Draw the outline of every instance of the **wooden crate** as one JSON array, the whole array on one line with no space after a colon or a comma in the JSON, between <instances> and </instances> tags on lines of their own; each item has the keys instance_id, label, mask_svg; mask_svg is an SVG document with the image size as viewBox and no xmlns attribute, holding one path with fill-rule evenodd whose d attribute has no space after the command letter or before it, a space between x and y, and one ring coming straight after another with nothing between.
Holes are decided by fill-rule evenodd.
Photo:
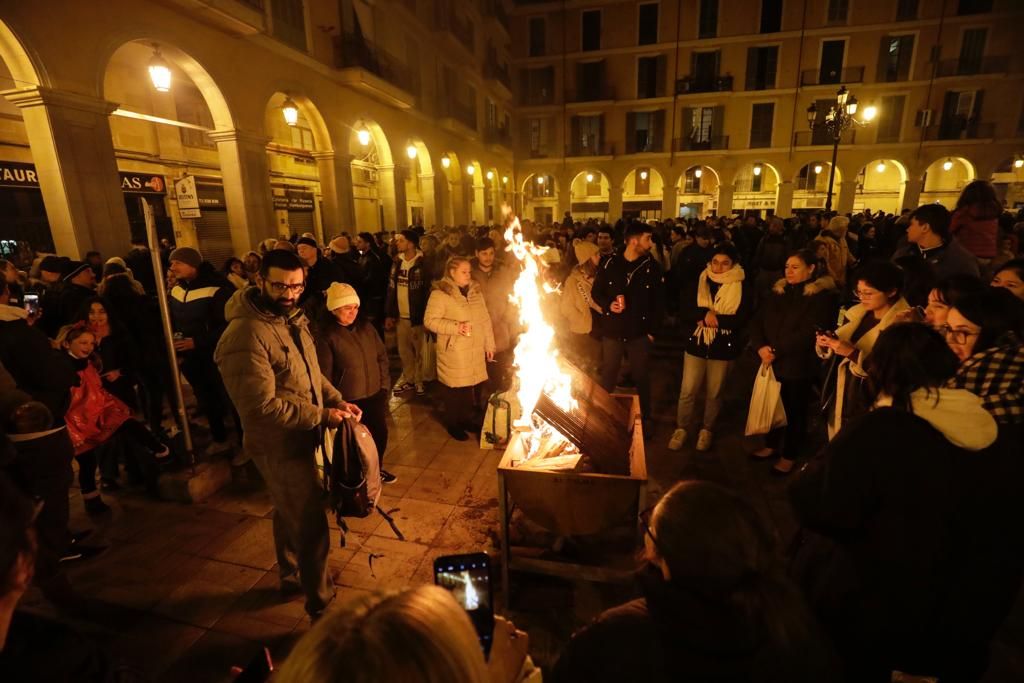
<instances>
[{"instance_id":1,"label":"wooden crate","mask_svg":"<svg viewBox=\"0 0 1024 683\"><path fill-rule=\"evenodd\" d=\"M509 569L573 578L602 581L618 581L628 578L628 571L530 557L529 549L511 547L509 541L510 503L518 507L527 518L559 536L587 536L604 532L639 514L645 506L647 474L643 435L638 398L633 395L612 395L628 407L632 431L629 451L621 456L629 465L621 468L626 474L604 474L596 472L549 471L514 467L513 463L522 458L524 448L520 433L511 439L498 468L500 529L502 545L502 574L507 591Z\"/></svg>"}]
</instances>

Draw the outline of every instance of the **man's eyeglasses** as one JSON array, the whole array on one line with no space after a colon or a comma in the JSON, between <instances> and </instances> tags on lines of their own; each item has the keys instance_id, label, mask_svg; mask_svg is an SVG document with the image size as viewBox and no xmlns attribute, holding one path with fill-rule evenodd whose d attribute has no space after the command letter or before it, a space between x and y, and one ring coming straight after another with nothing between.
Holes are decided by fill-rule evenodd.
<instances>
[{"instance_id":1,"label":"man's eyeglasses","mask_svg":"<svg viewBox=\"0 0 1024 683\"><path fill-rule=\"evenodd\" d=\"M651 527L651 518L654 510L654 506L646 509L639 514L639 521L644 531L645 535L649 536L652 542L657 546L657 540Z\"/></svg>"},{"instance_id":2,"label":"man's eyeglasses","mask_svg":"<svg viewBox=\"0 0 1024 683\"><path fill-rule=\"evenodd\" d=\"M305 288L305 283L292 284L290 285L282 282L268 281L268 283L275 294L283 294L286 292L297 294L301 294Z\"/></svg>"},{"instance_id":3,"label":"man's eyeglasses","mask_svg":"<svg viewBox=\"0 0 1024 683\"><path fill-rule=\"evenodd\" d=\"M937 328L940 333L948 340L952 340L955 344L965 344L968 338L979 336L980 332L971 332L967 330L954 329L947 324Z\"/></svg>"}]
</instances>

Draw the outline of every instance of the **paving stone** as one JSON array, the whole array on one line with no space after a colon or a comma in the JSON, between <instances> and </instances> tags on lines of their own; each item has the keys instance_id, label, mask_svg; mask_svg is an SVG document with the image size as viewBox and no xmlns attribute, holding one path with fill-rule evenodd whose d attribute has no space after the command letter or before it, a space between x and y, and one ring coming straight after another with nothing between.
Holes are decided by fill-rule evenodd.
<instances>
[{"instance_id":1,"label":"paving stone","mask_svg":"<svg viewBox=\"0 0 1024 683\"><path fill-rule=\"evenodd\" d=\"M393 506L399 509L393 515L397 526L408 542L430 544L439 532L444 522L454 509L454 505L425 501L407 497L400 500ZM395 538L393 530L386 523L377 527L373 533L374 537L381 536L388 538Z\"/></svg>"},{"instance_id":2,"label":"paving stone","mask_svg":"<svg viewBox=\"0 0 1024 683\"><path fill-rule=\"evenodd\" d=\"M414 484L408 491L405 497L420 500L451 504L455 504L466 495L467 489L473 476L472 472L445 471L428 468L422 472Z\"/></svg>"},{"instance_id":3,"label":"paving stone","mask_svg":"<svg viewBox=\"0 0 1024 683\"><path fill-rule=\"evenodd\" d=\"M252 519L246 523L247 527L242 534L232 540L225 546L217 550L209 546L204 550L209 556L219 560L266 570L270 569L276 561L276 556L273 535L273 522L269 519Z\"/></svg>"}]
</instances>

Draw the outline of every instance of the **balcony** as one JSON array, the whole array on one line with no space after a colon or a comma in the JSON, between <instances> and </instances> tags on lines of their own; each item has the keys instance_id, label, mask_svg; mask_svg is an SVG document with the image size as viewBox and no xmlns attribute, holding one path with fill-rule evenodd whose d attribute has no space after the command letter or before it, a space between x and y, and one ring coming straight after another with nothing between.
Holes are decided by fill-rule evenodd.
<instances>
[{"instance_id":1,"label":"balcony","mask_svg":"<svg viewBox=\"0 0 1024 683\"><path fill-rule=\"evenodd\" d=\"M438 30L448 32L455 40L472 54L475 54L473 25L470 21L459 17L453 6L441 1L435 7L435 25Z\"/></svg>"},{"instance_id":2,"label":"balcony","mask_svg":"<svg viewBox=\"0 0 1024 683\"><path fill-rule=\"evenodd\" d=\"M507 128L499 126L497 127L486 127L483 133L483 137L485 144L492 145L499 145L509 149L512 149L511 137Z\"/></svg>"},{"instance_id":3,"label":"balcony","mask_svg":"<svg viewBox=\"0 0 1024 683\"><path fill-rule=\"evenodd\" d=\"M929 141L956 140L990 139L995 137L995 122L983 122L958 116L951 116L942 120L940 124L931 126L925 129L924 140Z\"/></svg>"},{"instance_id":4,"label":"balcony","mask_svg":"<svg viewBox=\"0 0 1024 683\"><path fill-rule=\"evenodd\" d=\"M175 4L187 10L192 17L234 35L251 35L267 31L266 13L264 0L170 0Z\"/></svg>"},{"instance_id":5,"label":"balcony","mask_svg":"<svg viewBox=\"0 0 1024 683\"><path fill-rule=\"evenodd\" d=\"M1005 73L1009 72L1010 60L1009 56L984 57L979 60L971 59L953 59L941 60L938 64L937 77L948 77Z\"/></svg>"},{"instance_id":6,"label":"balcony","mask_svg":"<svg viewBox=\"0 0 1024 683\"><path fill-rule=\"evenodd\" d=\"M586 145L579 143L570 144L566 146L565 157L584 157L611 156L615 156L615 148L614 144L605 142Z\"/></svg>"},{"instance_id":7,"label":"balcony","mask_svg":"<svg viewBox=\"0 0 1024 683\"><path fill-rule=\"evenodd\" d=\"M506 34L510 34L510 29L508 16L502 3L500 0L484 0L483 5L483 12L485 19L493 21L503 28Z\"/></svg>"},{"instance_id":8,"label":"balcony","mask_svg":"<svg viewBox=\"0 0 1024 683\"><path fill-rule=\"evenodd\" d=\"M730 75L707 77L700 77L693 75L689 75L676 81L676 95L712 92L729 92L733 90L733 77Z\"/></svg>"},{"instance_id":9,"label":"balcony","mask_svg":"<svg viewBox=\"0 0 1024 683\"><path fill-rule=\"evenodd\" d=\"M576 91L568 100L574 103L580 103L600 101L612 101L616 99L615 89L613 87L604 85L598 86L578 87Z\"/></svg>"},{"instance_id":10,"label":"balcony","mask_svg":"<svg viewBox=\"0 0 1024 683\"><path fill-rule=\"evenodd\" d=\"M689 151L716 150L727 150L729 146L729 136L711 136L700 140L690 137L676 138L673 145L674 151L680 152Z\"/></svg>"},{"instance_id":11,"label":"balcony","mask_svg":"<svg viewBox=\"0 0 1024 683\"><path fill-rule=\"evenodd\" d=\"M520 106L541 106L554 104L553 88L534 88L536 89L523 91L520 96Z\"/></svg>"},{"instance_id":12,"label":"balcony","mask_svg":"<svg viewBox=\"0 0 1024 683\"><path fill-rule=\"evenodd\" d=\"M836 71L823 74L820 69L807 70L801 71L801 86L832 85L838 85L850 83L863 83L864 69L863 65L855 67L849 67Z\"/></svg>"},{"instance_id":13,"label":"balcony","mask_svg":"<svg viewBox=\"0 0 1024 683\"><path fill-rule=\"evenodd\" d=\"M477 132L477 113L475 105L467 104L454 100L443 101L441 118L454 120L474 132Z\"/></svg>"},{"instance_id":14,"label":"balcony","mask_svg":"<svg viewBox=\"0 0 1024 683\"><path fill-rule=\"evenodd\" d=\"M834 141L832 137L824 129L812 130L794 132L794 138L793 145L798 147L811 146L832 146ZM841 136L840 144L845 145L851 145L855 143L856 133L856 129L851 128L843 132Z\"/></svg>"},{"instance_id":15,"label":"balcony","mask_svg":"<svg viewBox=\"0 0 1024 683\"><path fill-rule=\"evenodd\" d=\"M484 72L485 78L498 82L506 88L511 94L511 77L509 71L509 66L506 64L500 64L497 59L496 53L490 52L484 66Z\"/></svg>"},{"instance_id":16,"label":"balcony","mask_svg":"<svg viewBox=\"0 0 1024 683\"><path fill-rule=\"evenodd\" d=\"M361 70L414 97L419 95L419 83L418 72L410 68L394 57L364 39L349 34L335 37L333 42L335 67L339 69ZM379 90L371 80L360 78L355 85L371 90ZM383 92L388 98L393 99L395 93ZM414 102L410 102L405 106L410 106Z\"/></svg>"},{"instance_id":17,"label":"balcony","mask_svg":"<svg viewBox=\"0 0 1024 683\"><path fill-rule=\"evenodd\" d=\"M532 149L528 150L528 154L529 158L534 159L543 159L547 158L551 156L551 152L546 148L539 148L537 149Z\"/></svg>"}]
</instances>

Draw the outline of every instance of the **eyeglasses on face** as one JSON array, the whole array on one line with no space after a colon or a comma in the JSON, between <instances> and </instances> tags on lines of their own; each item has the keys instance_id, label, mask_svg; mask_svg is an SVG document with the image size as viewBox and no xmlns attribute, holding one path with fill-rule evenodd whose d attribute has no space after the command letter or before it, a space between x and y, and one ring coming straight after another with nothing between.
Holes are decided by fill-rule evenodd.
<instances>
[{"instance_id":1,"label":"eyeglasses on face","mask_svg":"<svg viewBox=\"0 0 1024 683\"><path fill-rule=\"evenodd\" d=\"M289 284L281 282L271 281L267 281L273 291L277 294L283 294L287 292L296 294L300 294L304 291L305 283Z\"/></svg>"},{"instance_id":2,"label":"eyeglasses on face","mask_svg":"<svg viewBox=\"0 0 1024 683\"><path fill-rule=\"evenodd\" d=\"M965 344L968 338L976 337L981 333L977 332L972 332L968 330L954 329L947 324L937 328L940 333L948 340L950 340L957 344Z\"/></svg>"},{"instance_id":3,"label":"eyeglasses on face","mask_svg":"<svg viewBox=\"0 0 1024 683\"><path fill-rule=\"evenodd\" d=\"M653 514L654 506L651 506L641 512L638 516L639 521L643 529L646 536L649 536L652 542L657 546L657 539L655 536L651 527L651 518Z\"/></svg>"}]
</instances>

